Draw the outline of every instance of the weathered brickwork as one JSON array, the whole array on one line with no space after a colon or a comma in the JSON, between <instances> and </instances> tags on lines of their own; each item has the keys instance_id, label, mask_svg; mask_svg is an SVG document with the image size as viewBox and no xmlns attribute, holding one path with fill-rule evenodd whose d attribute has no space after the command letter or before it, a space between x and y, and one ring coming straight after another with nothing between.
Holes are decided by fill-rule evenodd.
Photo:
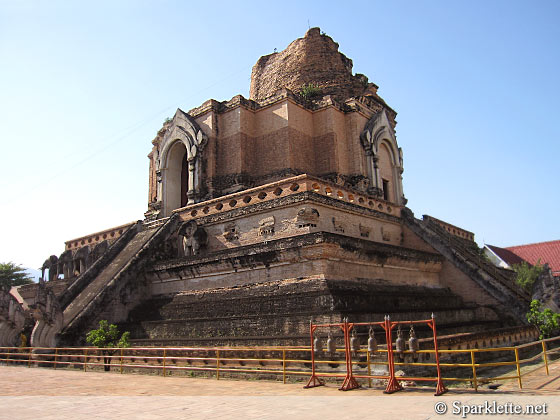
<instances>
[{"instance_id":1,"label":"weathered brickwork","mask_svg":"<svg viewBox=\"0 0 560 420\"><path fill-rule=\"evenodd\" d=\"M403 155L395 137L396 113L377 94L377 87L364 76L352 74L352 61L338 51L338 44L315 28L282 51L260 58L252 71L250 100L238 95L227 101L209 100L186 113L180 109L162 125L151 145L148 183L148 208L144 220L69 240L60 256L51 255L43 264L44 283L22 287L21 295L35 310L36 321L32 336L33 346L84 344L85 333L103 319L122 324L140 344L307 344L310 318L318 322L338 322L347 316L353 321L379 321L389 314L394 320L427 319L434 313L441 333L475 332L522 324L529 297L502 272L494 271L479 259L473 233L428 216L419 222L406 206L402 183ZM431 334L419 328L419 336Z\"/></svg>"},{"instance_id":2,"label":"weathered brickwork","mask_svg":"<svg viewBox=\"0 0 560 420\"><path fill-rule=\"evenodd\" d=\"M375 85L368 83L367 77L360 75L352 76L352 61L338 51L338 45L328 36L321 33L319 28L312 28L306 33L305 37L295 40L283 51L261 57L253 68L251 80L250 98L257 101L263 100L271 96L279 89L286 88L296 92L300 91L304 85L312 84L321 90L323 95L331 95L343 101L348 98L362 95L368 90L375 92Z\"/></svg>"},{"instance_id":3,"label":"weathered brickwork","mask_svg":"<svg viewBox=\"0 0 560 420\"><path fill-rule=\"evenodd\" d=\"M199 115L194 119L206 133L209 139L205 154L201 159L201 167L204 175L199 188L204 191L206 200L233 192L250 188L281 179L283 174L308 174L320 177L332 176L344 178L350 182L354 179L360 180L351 187L366 191L369 186L367 164L357 127L363 127L367 121L367 115L353 111L343 111L332 105L316 110L310 110L298 104L288 95L280 95L275 103L255 111L247 108L241 103L236 108L212 115L213 125L209 126L201 123L208 115ZM157 178L155 161L159 158L162 168L166 165L157 141L150 155L150 205L157 203ZM383 156L390 160L384 164L388 169L384 175L393 185L401 181L391 172L398 163L393 156ZM402 200L395 191L392 201L399 204Z\"/></svg>"},{"instance_id":4,"label":"weathered brickwork","mask_svg":"<svg viewBox=\"0 0 560 420\"><path fill-rule=\"evenodd\" d=\"M461 325L469 324L473 330L500 326L495 315L465 304L461 299L447 290L409 286L383 285L365 281L344 282L324 279L288 279L238 287L189 292L157 296L132 311L127 328L133 331L135 340L149 338L151 342L186 344L198 343L211 344L226 344L243 339L259 343L294 344L307 344L310 318L318 322L340 322L345 315L356 321L381 321L386 313L391 313L394 320L429 317L433 311L437 316L440 329L451 331ZM421 336L428 333L421 330Z\"/></svg>"},{"instance_id":5,"label":"weathered brickwork","mask_svg":"<svg viewBox=\"0 0 560 420\"><path fill-rule=\"evenodd\" d=\"M181 258L155 264L147 274L152 283L152 293L157 294L187 290L199 290L262 282L294 277L301 278L308 277L350 280L359 278L374 280L379 283L420 285L438 287L438 273L441 268L441 258L437 254L421 252L409 249L352 238L341 234L331 234L323 232L301 234L291 238L271 240L257 244L239 246L185 259Z\"/></svg>"},{"instance_id":6,"label":"weathered brickwork","mask_svg":"<svg viewBox=\"0 0 560 420\"><path fill-rule=\"evenodd\" d=\"M152 143L154 147L148 156L150 160L149 209L157 212L158 203L166 217L169 213L165 201L165 193L158 195L158 183L166 191L169 187L169 169L173 164L163 145L177 140L169 137L182 118L188 114L192 126L203 131L208 139L205 153L198 157L200 176L190 195L202 201L281 179L281 174L307 174L330 179L343 179L353 187L374 196L381 195L382 179L386 181L387 197L396 204L403 204L405 200L402 194L402 156L394 135L396 113L376 93L377 87L361 75L352 75L352 62L338 51L338 45L314 27L304 38L295 41L284 51L260 59L253 69L250 100L239 95L222 103L212 100L186 113L179 110L173 119L165 123ZM376 139L372 154L378 157L379 165L374 168L368 157L370 150L361 143L361 132L368 121L381 113L387 114L388 126L381 138ZM321 92L311 98L304 96L299 88L310 83L320 86Z\"/></svg>"}]
</instances>

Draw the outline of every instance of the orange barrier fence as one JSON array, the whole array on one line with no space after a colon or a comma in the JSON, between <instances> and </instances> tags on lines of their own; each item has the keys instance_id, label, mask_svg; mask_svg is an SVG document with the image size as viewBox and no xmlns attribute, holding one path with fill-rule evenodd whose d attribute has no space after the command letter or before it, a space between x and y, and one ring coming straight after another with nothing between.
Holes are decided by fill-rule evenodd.
<instances>
[{"instance_id":1,"label":"orange barrier fence","mask_svg":"<svg viewBox=\"0 0 560 420\"><path fill-rule=\"evenodd\" d=\"M414 331L414 325L425 324L431 329L432 334L437 374L435 395L441 395L447 391L443 384L441 376L435 318L433 314L431 318L426 320L402 321L391 321L390 316L386 315L383 322L349 322L347 317L341 323L317 324L310 323L312 374L305 388L309 388L324 385L324 383L320 378L321 374L316 372L315 365L315 355L318 351L318 338L313 337L315 332L318 328L340 328L344 335L346 370L346 375L342 385L339 389L345 391L360 387L353 373L353 367L352 354L358 354L359 350L355 334L357 326L370 326L367 352L369 362L369 353L377 352L377 342L374 335L373 327L377 326L382 328L385 334L387 353L388 376L371 376L371 369L367 369L369 378L387 379L387 385L384 392L389 394L403 389L395 374L395 352L402 356L405 351L405 343L402 337L401 325L406 325L410 327L409 349L415 355L419 349L419 343ZM395 350L393 350L392 331L398 325L397 338L395 345ZM432 378L414 377L413 380L420 381L431 381ZM349 337L352 331L353 336Z\"/></svg>"}]
</instances>

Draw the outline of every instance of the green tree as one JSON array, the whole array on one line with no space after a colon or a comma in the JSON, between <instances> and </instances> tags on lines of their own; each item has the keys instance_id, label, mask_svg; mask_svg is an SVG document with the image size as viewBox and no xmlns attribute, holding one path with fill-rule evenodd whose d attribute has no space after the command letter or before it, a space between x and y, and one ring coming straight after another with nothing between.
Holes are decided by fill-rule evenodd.
<instances>
[{"instance_id":1,"label":"green tree","mask_svg":"<svg viewBox=\"0 0 560 420\"><path fill-rule=\"evenodd\" d=\"M101 320L99 323L99 328L88 332L86 336L86 341L95 346L103 349L102 351L104 358L104 368L106 372L110 370L111 357L117 350L113 348L125 348L130 347L129 338L130 332L124 332L121 336L116 324L109 324L107 320Z\"/></svg>"},{"instance_id":2,"label":"green tree","mask_svg":"<svg viewBox=\"0 0 560 420\"><path fill-rule=\"evenodd\" d=\"M532 266L524 261L520 264L516 264L512 266L513 270L517 273L516 279L516 283L531 294L533 286L538 277L541 273L543 271L543 267L540 263L540 258L536 265Z\"/></svg>"},{"instance_id":3,"label":"green tree","mask_svg":"<svg viewBox=\"0 0 560 420\"><path fill-rule=\"evenodd\" d=\"M542 310L542 305L540 301L536 300L532 300L529 310L526 316L529 323L537 327L540 333L539 338L542 339L551 337L559 328L560 314L554 312L548 308Z\"/></svg>"},{"instance_id":4,"label":"green tree","mask_svg":"<svg viewBox=\"0 0 560 420\"><path fill-rule=\"evenodd\" d=\"M25 271L25 269L17 265L12 262L6 263L0 263L0 287L6 288L10 288L14 286L18 286L33 283L32 279Z\"/></svg>"}]
</instances>

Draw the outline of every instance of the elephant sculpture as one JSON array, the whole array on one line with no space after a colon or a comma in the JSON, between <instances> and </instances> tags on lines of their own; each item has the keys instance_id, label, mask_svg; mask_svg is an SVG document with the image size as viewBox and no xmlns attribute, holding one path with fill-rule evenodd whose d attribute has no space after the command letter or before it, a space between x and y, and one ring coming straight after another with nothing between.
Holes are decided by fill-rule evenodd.
<instances>
[{"instance_id":1,"label":"elephant sculpture","mask_svg":"<svg viewBox=\"0 0 560 420\"><path fill-rule=\"evenodd\" d=\"M91 264L92 264L100 258L107 251L109 247L109 243L107 240L103 240L95 245L90 255Z\"/></svg>"},{"instance_id":2,"label":"elephant sculpture","mask_svg":"<svg viewBox=\"0 0 560 420\"><path fill-rule=\"evenodd\" d=\"M73 255L71 250L66 250L59 256L58 261L58 273L63 275L66 280L72 277L74 272L73 265L74 265L73 260Z\"/></svg>"},{"instance_id":3,"label":"elephant sculpture","mask_svg":"<svg viewBox=\"0 0 560 420\"><path fill-rule=\"evenodd\" d=\"M49 269L48 270L48 281L52 281L52 280L57 278L58 274L58 257L54 255L51 255L43 264L41 268L42 272L41 277L43 279L45 279L45 270Z\"/></svg>"},{"instance_id":4,"label":"elephant sculpture","mask_svg":"<svg viewBox=\"0 0 560 420\"><path fill-rule=\"evenodd\" d=\"M89 245L85 245L76 251L73 255L73 275L78 276L87 270L90 264L90 249Z\"/></svg>"}]
</instances>

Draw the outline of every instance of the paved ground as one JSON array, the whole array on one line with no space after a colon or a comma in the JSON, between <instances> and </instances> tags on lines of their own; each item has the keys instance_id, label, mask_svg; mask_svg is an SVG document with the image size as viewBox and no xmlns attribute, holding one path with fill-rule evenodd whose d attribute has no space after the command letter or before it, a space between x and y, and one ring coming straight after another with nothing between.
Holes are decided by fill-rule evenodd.
<instances>
[{"instance_id":1,"label":"paved ground","mask_svg":"<svg viewBox=\"0 0 560 420\"><path fill-rule=\"evenodd\" d=\"M560 362L550 366L550 377L538 372L524 378L524 390L518 391L516 382L506 383L496 391L452 391L440 397L433 396L433 389L407 390L391 395L384 395L380 389L363 389L340 393L334 385L304 390L301 384L285 384L274 382L203 379L93 372L85 372L22 367L0 366L0 419L219 419L371 419L412 419L461 418L461 413L453 414L453 410L479 410L486 411L494 409L493 401L504 410L512 410L515 403L525 409L527 404L546 405L547 415L493 415L493 417L524 419L533 418L560 419ZM443 403L447 405L447 413L443 416L436 413L434 405ZM466 414L469 419L475 414Z\"/></svg>"},{"instance_id":2,"label":"paved ground","mask_svg":"<svg viewBox=\"0 0 560 420\"><path fill-rule=\"evenodd\" d=\"M554 363L549 365L549 374L547 377L544 365L535 372L526 376L523 376L522 381L523 388L526 392L545 395L547 394L556 395L560 395L560 360ZM519 391L517 380L513 381L510 381L501 386L499 390L506 391L520 392ZM557 418L560 418L560 412Z\"/></svg>"}]
</instances>

